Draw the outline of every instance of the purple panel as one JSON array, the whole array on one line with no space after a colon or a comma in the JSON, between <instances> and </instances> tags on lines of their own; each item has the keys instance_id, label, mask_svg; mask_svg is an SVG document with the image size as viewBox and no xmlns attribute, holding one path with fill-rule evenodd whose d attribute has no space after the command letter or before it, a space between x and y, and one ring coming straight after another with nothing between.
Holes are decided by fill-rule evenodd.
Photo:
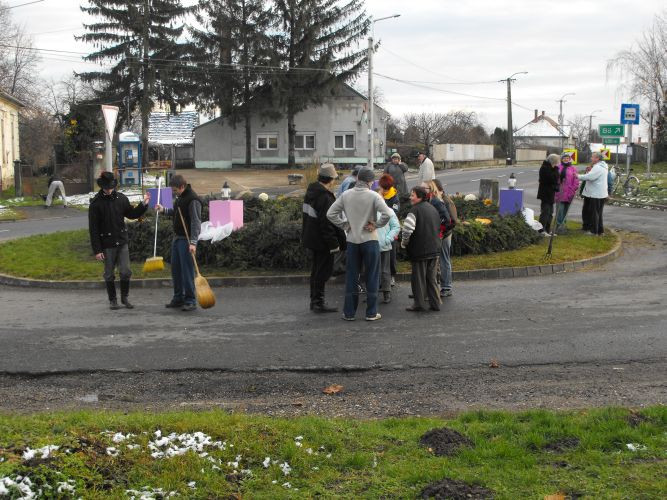
<instances>
[{"instance_id":1,"label":"purple panel","mask_svg":"<svg viewBox=\"0 0 667 500\"><path fill-rule=\"evenodd\" d=\"M513 215L521 212L523 208L523 189L500 189L499 198L499 215Z\"/></svg>"},{"instance_id":2,"label":"purple panel","mask_svg":"<svg viewBox=\"0 0 667 500\"><path fill-rule=\"evenodd\" d=\"M171 188L160 188L160 204L164 207L168 209L173 209L173 201ZM150 188L146 191L150 193L151 198L149 204L150 208L154 208L157 201L157 188Z\"/></svg>"}]
</instances>

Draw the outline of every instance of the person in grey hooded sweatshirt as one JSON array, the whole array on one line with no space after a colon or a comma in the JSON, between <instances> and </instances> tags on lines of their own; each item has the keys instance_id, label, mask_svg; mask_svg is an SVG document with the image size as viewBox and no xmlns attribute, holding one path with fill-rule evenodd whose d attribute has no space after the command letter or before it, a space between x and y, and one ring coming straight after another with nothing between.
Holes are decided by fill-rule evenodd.
<instances>
[{"instance_id":1,"label":"person in grey hooded sweatshirt","mask_svg":"<svg viewBox=\"0 0 667 500\"><path fill-rule=\"evenodd\" d=\"M377 311L377 300L379 281L380 259L380 249L376 228L386 226L393 213L379 194L370 190L370 185L375 179L374 171L369 168L363 168L359 172L355 187L346 191L332 204L327 213L327 217L333 224L346 232L347 245L346 254L346 281L343 320L354 321L359 299L359 293L357 283L362 262L365 270L367 298L365 320L370 321L380 320L381 316Z\"/></svg>"},{"instance_id":2,"label":"person in grey hooded sweatshirt","mask_svg":"<svg viewBox=\"0 0 667 500\"><path fill-rule=\"evenodd\" d=\"M605 201L608 196L608 187L607 183L608 171L608 167L600 152L592 152L592 167L587 173L578 175L578 179L586 182L582 192L582 196L589 198L589 209L586 214L587 220L583 221L584 227L588 228L591 234L596 235L601 235L604 233L603 220L603 210Z\"/></svg>"}]
</instances>

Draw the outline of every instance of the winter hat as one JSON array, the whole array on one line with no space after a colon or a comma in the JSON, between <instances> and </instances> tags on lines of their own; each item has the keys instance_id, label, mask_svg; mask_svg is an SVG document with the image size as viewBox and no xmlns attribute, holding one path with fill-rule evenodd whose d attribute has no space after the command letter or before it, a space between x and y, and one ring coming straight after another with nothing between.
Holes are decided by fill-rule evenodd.
<instances>
[{"instance_id":1,"label":"winter hat","mask_svg":"<svg viewBox=\"0 0 667 500\"><path fill-rule=\"evenodd\" d=\"M97 179L97 183L100 188L105 189L114 189L117 185L117 181L114 176L112 172L105 171L101 173L100 177Z\"/></svg>"},{"instance_id":2,"label":"winter hat","mask_svg":"<svg viewBox=\"0 0 667 500\"><path fill-rule=\"evenodd\" d=\"M563 152L561 155L561 159L565 158L566 157L570 158L572 157L571 153L567 152Z\"/></svg>"},{"instance_id":3,"label":"winter hat","mask_svg":"<svg viewBox=\"0 0 667 500\"><path fill-rule=\"evenodd\" d=\"M401 155L398 153L394 153L391 155L391 159L398 158L399 161L401 161Z\"/></svg>"},{"instance_id":4,"label":"winter hat","mask_svg":"<svg viewBox=\"0 0 667 500\"><path fill-rule=\"evenodd\" d=\"M331 163L325 163L320 166L318 170L318 176L326 177L334 179L338 178L337 177L337 173L335 169L335 166Z\"/></svg>"},{"instance_id":5,"label":"winter hat","mask_svg":"<svg viewBox=\"0 0 667 500\"><path fill-rule=\"evenodd\" d=\"M358 180L364 182L370 183L374 181L375 179L375 174L373 170L369 168L362 168L359 172L358 176Z\"/></svg>"}]
</instances>

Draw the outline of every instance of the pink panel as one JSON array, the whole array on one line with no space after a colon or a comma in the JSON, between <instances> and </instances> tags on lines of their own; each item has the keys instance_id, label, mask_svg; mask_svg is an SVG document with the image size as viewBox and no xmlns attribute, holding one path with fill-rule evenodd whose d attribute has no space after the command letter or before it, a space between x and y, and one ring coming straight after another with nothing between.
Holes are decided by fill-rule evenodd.
<instances>
[{"instance_id":1,"label":"pink panel","mask_svg":"<svg viewBox=\"0 0 667 500\"><path fill-rule=\"evenodd\" d=\"M243 200L214 200L209 203L209 218L211 223L216 226L221 226L231 222L233 223L234 231L243 227Z\"/></svg>"}]
</instances>

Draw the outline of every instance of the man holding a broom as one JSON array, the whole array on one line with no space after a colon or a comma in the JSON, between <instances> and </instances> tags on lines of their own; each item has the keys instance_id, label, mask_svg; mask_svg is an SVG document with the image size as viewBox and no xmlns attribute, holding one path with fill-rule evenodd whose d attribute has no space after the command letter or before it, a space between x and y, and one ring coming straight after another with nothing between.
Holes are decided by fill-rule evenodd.
<instances>
[{"instance_id":1,"label":"man holding a broom","mask_svg":"<svg viewBox=\"0 0 667 500\"><path fill-rule=\"evenodd\" d=\"M99 261L104 262L104 278L111 310L116 310L121 307L117 301L115 282L115 266L119 267L121 294L121 304L131 310L133 306L128 299L131 273L128 245L128 234L124 219L136 219L140 217L147 211L150 194L145 192L143 202L133 208L125 195L116 191L117 182L112 172L103 172L97 180L97 184L101 189L92 200L89 206L89 230L91 243L95 257Z\"/></svg>"},{"instance_id":2,"label":"man holding a broom","mask_svg":"<svg viewBox=\"0 0 667 500\"><path fill-rule=\"evenodd\" d=\"M201 228L201 218L202 202L182 175L175 175L171 178L170 186L175 197L172 209L166 209L160 205L156 205L156 210L160 211L173 218L174 239L171 250L171 268L174 294L170 302L166 304L166 308L179 308L183 311L192 311L196 309L196 300L194 280L195 273L193 256L196 251L196 247Z\"/></svg>"}]
</instances>

